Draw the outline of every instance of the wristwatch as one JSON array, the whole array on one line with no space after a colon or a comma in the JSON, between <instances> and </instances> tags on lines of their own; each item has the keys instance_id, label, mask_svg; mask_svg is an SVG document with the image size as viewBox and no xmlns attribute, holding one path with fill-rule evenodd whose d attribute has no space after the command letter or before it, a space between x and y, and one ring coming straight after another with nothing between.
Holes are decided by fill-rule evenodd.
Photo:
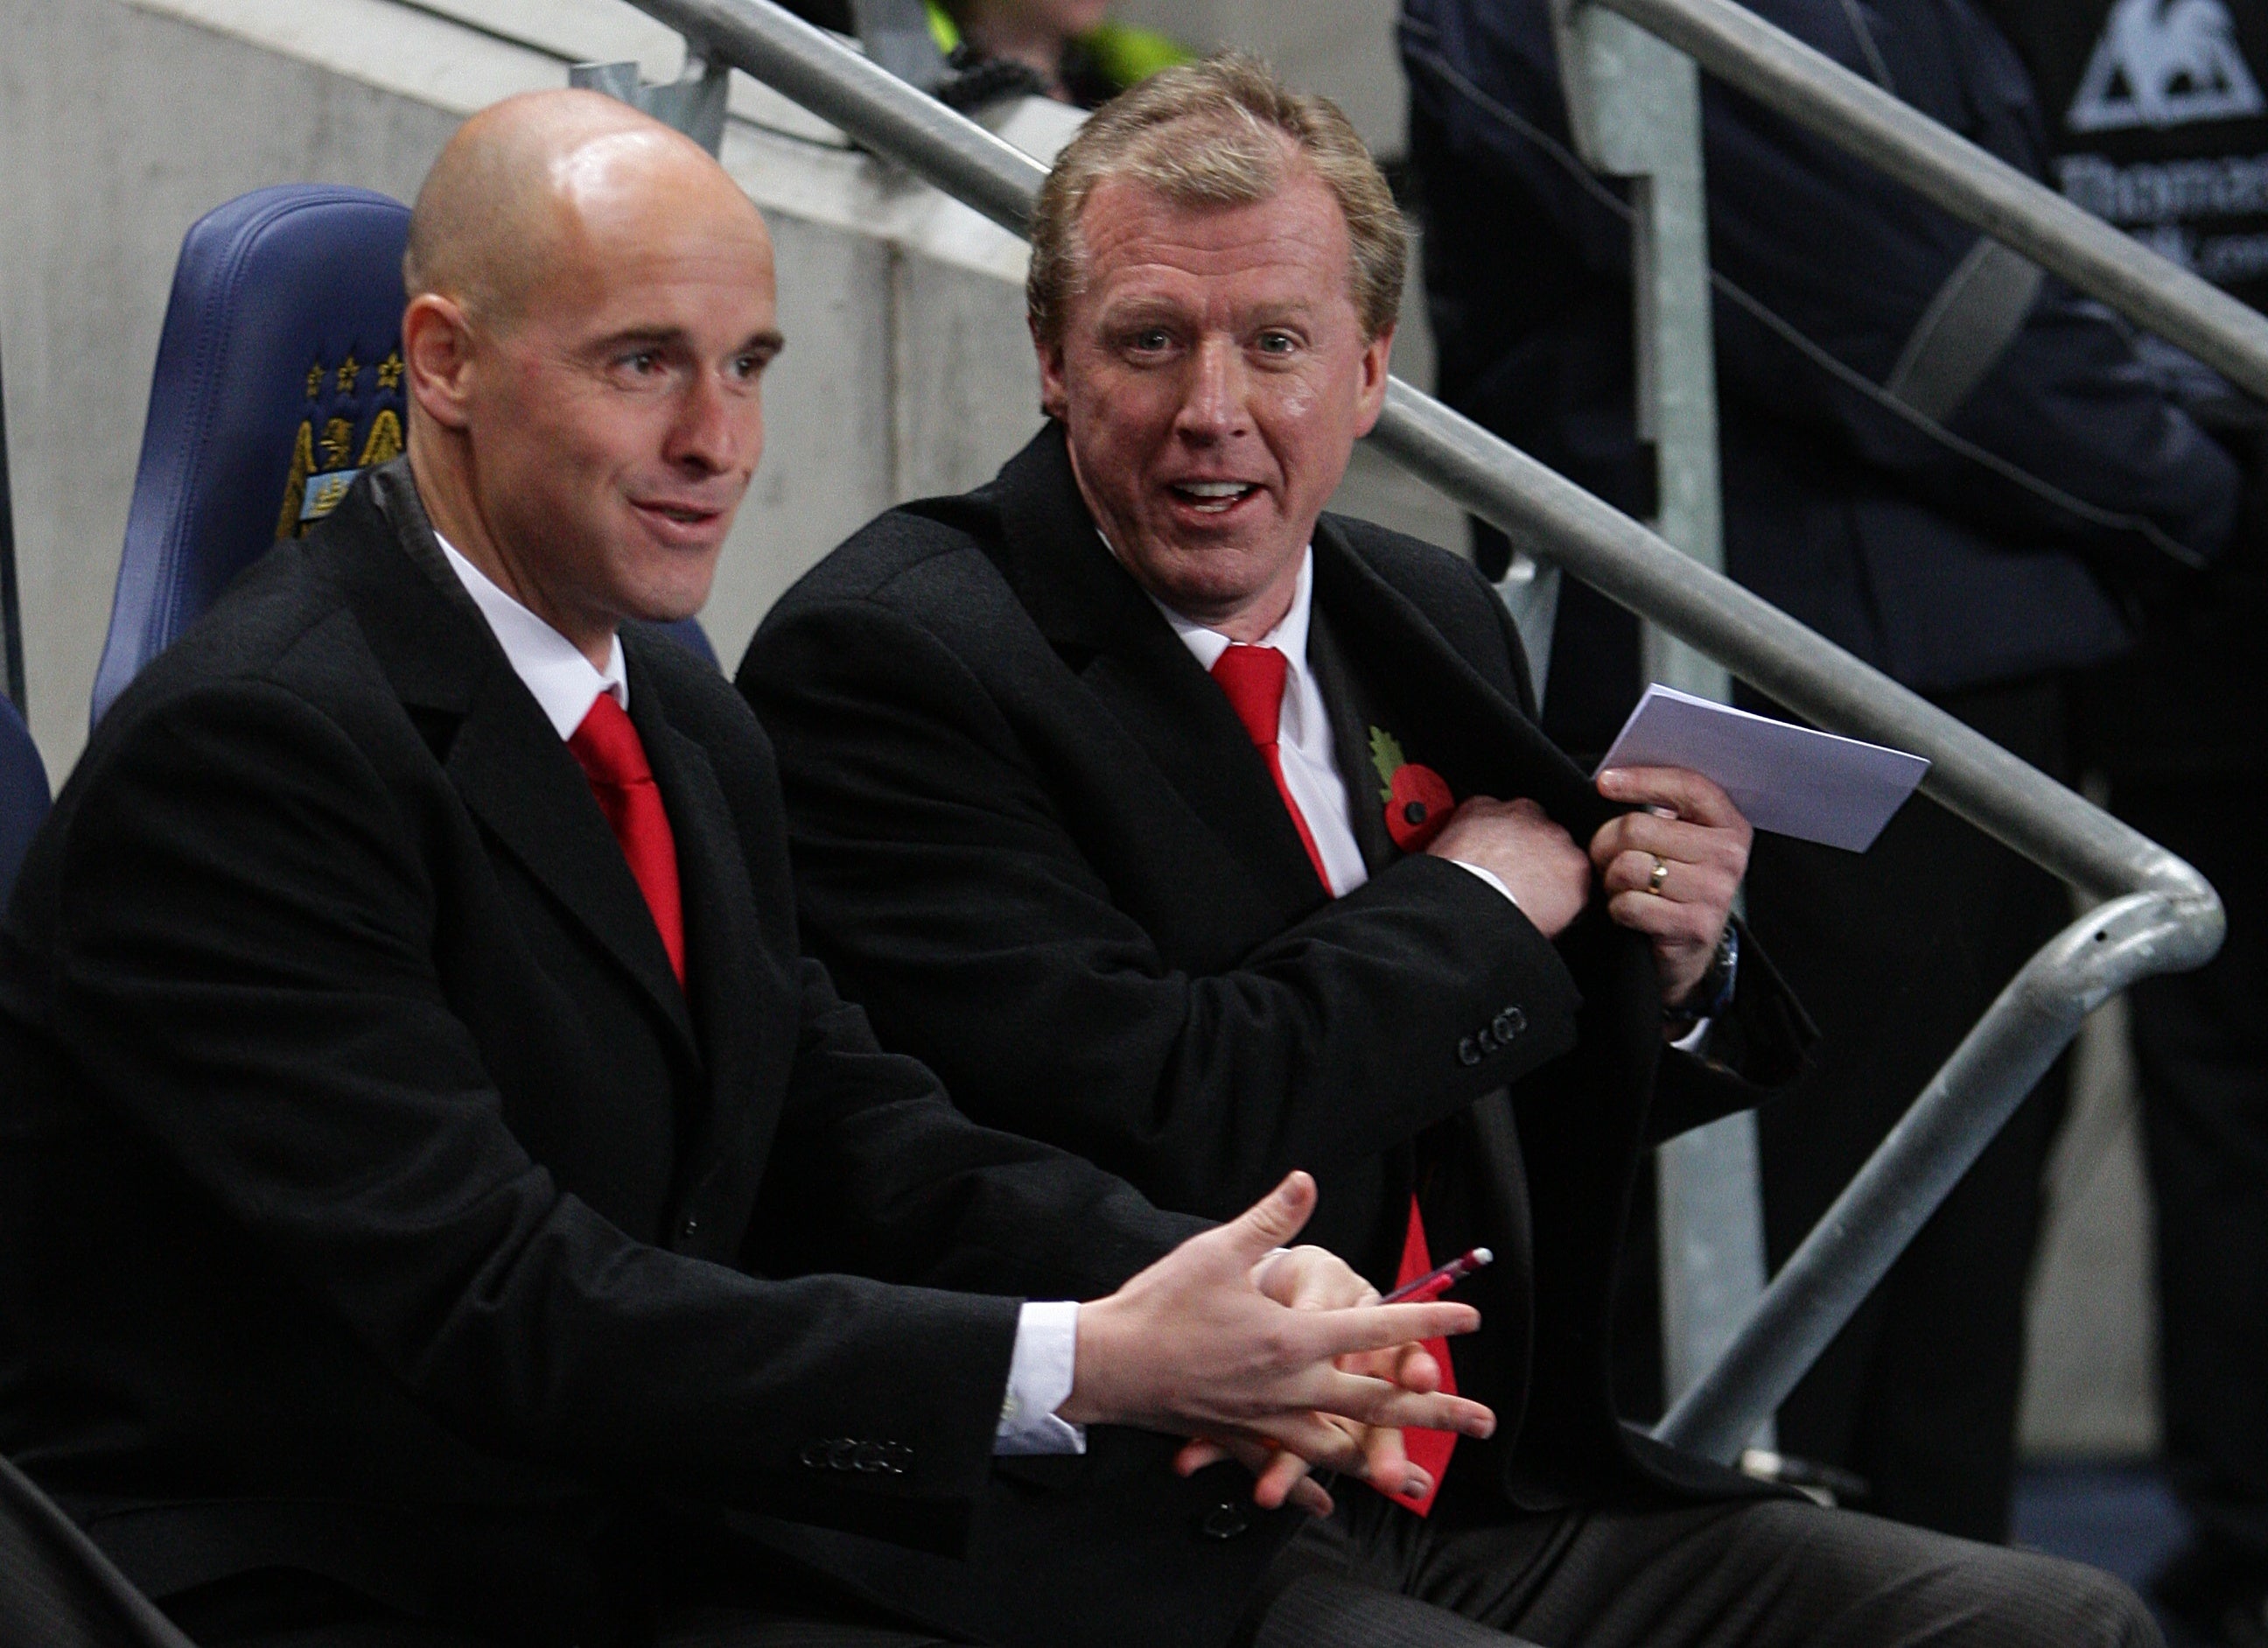
<instances>
[{"instance_id":1,"label":"wristwatch","mask_svg":"<svg viewBox=\"0 0 2268 1648\"><path fill-rule=\"evenodd\" d=\"M1709 966L1688 996L1686 1006L1668 1009L1665 1016L1674 1024L1681 1023L1689 1026L1721 1013L1731 1002L1735 991L1739 950L1736 926L1728 919L1723 929Z\"/></svg>"}]
</instances>

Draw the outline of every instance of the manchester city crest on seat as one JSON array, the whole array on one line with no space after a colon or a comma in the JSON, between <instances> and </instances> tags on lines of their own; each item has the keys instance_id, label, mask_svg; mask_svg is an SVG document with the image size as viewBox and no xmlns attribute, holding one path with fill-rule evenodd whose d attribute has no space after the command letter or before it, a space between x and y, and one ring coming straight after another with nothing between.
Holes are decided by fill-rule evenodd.
<instances>
[{"instance_id":1,"label":"manchester city crest on seat","mask_svg":"<svg viewBox=\"0 0 2268 1648\"><path fill-rule=\"evenodd\" d=\"M2119 0L2111 9L2066 120L2073 132L2095 133L2142 128L2161 129L2211 121L2250 117L2268 112L2268 102L2242 55L2233 18L2223 0Z\"/></svg>"},{"instance_id":2,"label":"manchester city crest on seat","mask_svg":"<svg viewBox=\"0 0 2268 1648\"><path fill-rule=\"evenodd\" d=\"M335 362L313 361L303 381L307 410L299 425L276 531L277 539L302 536L309 527L335 508L362 469L387 462L403 451L404 365L398 346L389 343L385 353L372 363L359 359L351 349Z\"/></svg>"}]
</instances>

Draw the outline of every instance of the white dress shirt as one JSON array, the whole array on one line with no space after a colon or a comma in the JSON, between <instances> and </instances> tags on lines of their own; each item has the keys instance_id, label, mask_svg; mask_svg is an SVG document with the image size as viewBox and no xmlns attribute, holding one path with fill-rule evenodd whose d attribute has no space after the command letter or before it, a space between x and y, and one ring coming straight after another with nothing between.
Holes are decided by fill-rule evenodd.
<instances>
[{"instance_id":1,"label":"white dress shirt","mask_svg":"<svg viewBox=\"0 0 2268 1648\"><path fill-rule=\"evenodd\" d=\"M507 659L563 741L571 736L601 693L611 693L627 711L629 690L621 641L612 637L606 669L595 669L578 647L497 585L437 533L445 557L486 621ZM1058 1418L1054 1411L1071 1393L1074 1374L1078 1304L1074 1302L1034 1302L1022 1305L995 1444L996 1454L1084 1452L1084 1430Z\"/></svg>"}]
</instances>

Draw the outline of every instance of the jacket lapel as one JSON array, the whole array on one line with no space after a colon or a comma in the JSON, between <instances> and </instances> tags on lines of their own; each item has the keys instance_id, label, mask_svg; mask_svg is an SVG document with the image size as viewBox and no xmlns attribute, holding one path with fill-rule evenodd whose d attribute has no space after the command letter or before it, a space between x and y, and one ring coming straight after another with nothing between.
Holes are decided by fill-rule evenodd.
<instances>
[{"instance_id":1,"label":"jacket lapel","mask_svg":"<svg viewBox=\"0 0 2268 1648\"><path fill-rule=\"evenodd\" d=\"M675 1032L687 1053L696 1053L690 1015L643 897L576 761L515 673L434 542L404 461L375 474L370 493L384 520L358 569L366 597L357 602L357 616L397 693L411 708L459 718L441 759L466 806L527 871L618 963Z\"/></svg>"},{"instance_id":2,"label":"jacket lapel","mask_svg":"<svg viewBox=\"0 0 2268 1648\"><path fill-rule=\"evenodd\" d=\"M1221 691L1102 541L1072 476L1060 425L1053 423L1005 469L1000 479L1001 570L1051 644L1230 855L1244 866L1260 895L1288 923L1327 898L1266 765Z\"/></svg>"},{"instance_id":3,"label":"jacket lapel","mask_svg":"<svg viewBox=\"0 0 2268 1648\"><path fill-rule=\"evenodd\" d=\"M783 1022L751 998L761 982L777 976L753 923L755 899L738 832L706 750L672 724L658 684L642 660L642 647L626 633L632 717L647 752L675 837L687 952L687 997L706 1063L702 1113L682 1118L680 1200L719 1161L737 1158L753 1119L747 1097L757 1090L755 1074L763 1060L760 1029ZM778 979L779 989L792 989L792 980Z\"/></svg>"},{"instance_id":4,"label":"jacket lapel","mask_svg":"<svg viewBox=\"0 0 2268 1648\"><path fill-rule=\"evenodd\" d=\"M1507 698L1454 650L1435 624L1352 550L1337 524L1326 515L1314 533L1314 600L1349 673L1362 684L1357 698L1373 700L1377 723L1400 739L1409 757L1439 771L1459 801L1476 794L1535 799L1581 843L1616 810L1594 791L1587 777ZM1359 772L1347 773L1351 795L1376 796L1375 773L1366 749Z\"/></svg>"},{"instance_id":5,"label":"jacket lapel","mask_svg":"<svg viewBox=\"0 0 2268 1648\"><path fill-rule=\"evenodd\" d=\"M1375 876L1401 856L1387 826L1381 782L1370 747L1369 729L1378 721L1373 696L1364 689L1347 662L1325 612L1318 604L1310 612L1307 664L1316 681L1331 721L1334 751L1347 794L1351 824L1368 872Z\"/></svg>"}]
</instances>

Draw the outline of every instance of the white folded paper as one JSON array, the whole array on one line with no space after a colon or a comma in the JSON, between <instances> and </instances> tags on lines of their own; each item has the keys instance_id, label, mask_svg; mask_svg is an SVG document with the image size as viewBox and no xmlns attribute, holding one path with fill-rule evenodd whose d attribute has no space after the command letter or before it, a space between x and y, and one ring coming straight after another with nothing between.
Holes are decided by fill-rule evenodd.
<instances>
[{"instance_id":1,"label":"white folded paper","mask_svg":"<svg viewBox=\"0 0 2268 1648\"><path fill-rule=\"evenodd\" d=\"M1649 686L1599 767L1675 766L1697 772L1719 784L1755 828L1854 851L1865 851L1919 783L1930 763L1921 757L1763 717L1655 684Z\"/></svg>"}]
</instances>

